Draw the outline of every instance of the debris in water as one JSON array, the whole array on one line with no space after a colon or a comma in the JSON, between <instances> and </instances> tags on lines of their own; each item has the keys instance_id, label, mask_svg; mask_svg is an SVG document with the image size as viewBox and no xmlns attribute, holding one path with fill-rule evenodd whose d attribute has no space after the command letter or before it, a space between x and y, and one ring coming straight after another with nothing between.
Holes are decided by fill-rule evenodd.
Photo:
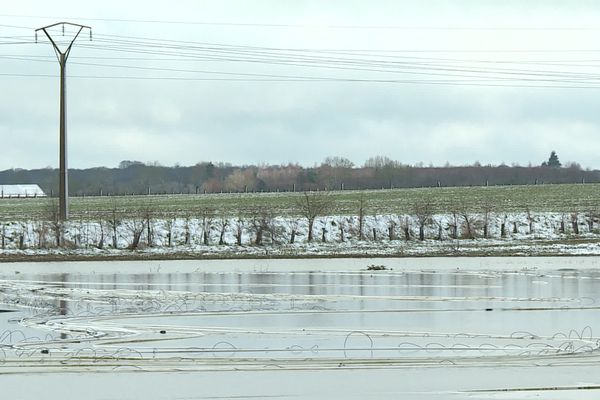
<instances>
[{"instance_id":1,"label":"debris in water","mask_svg":"<svg viewBox=\"0 0 600 400\"><path fill-rule=\"evenodd\" d=\"M367 266L367 270L372 271L387 270L391 270L391 268L389 268L384 265L377 265L374 264Z\"/></svg>"}]
</instances>

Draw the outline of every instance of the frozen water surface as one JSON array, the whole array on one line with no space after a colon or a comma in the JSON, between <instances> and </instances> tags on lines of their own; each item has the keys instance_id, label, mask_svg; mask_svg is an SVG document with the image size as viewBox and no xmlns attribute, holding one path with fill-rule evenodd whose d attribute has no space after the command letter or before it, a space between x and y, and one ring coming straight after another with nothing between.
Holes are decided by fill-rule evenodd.
<instances>
[{"instance_id":1,"label":"frozen water surface","mask_svg":"<svg viewBox=\"0 0 600 400\"><path fill-rule=\"evenodd\" d=\"M597 398L600 394L600 258L592 257L528 258L470 258L286 260L50 263L0 263L0 348L0 385L3 393L19 399L57 398L64 399L223 399L227 398L386 399L576 399ZM366 271L373 264L386 266L388 270Z\"/></svg>"}]
</instances>

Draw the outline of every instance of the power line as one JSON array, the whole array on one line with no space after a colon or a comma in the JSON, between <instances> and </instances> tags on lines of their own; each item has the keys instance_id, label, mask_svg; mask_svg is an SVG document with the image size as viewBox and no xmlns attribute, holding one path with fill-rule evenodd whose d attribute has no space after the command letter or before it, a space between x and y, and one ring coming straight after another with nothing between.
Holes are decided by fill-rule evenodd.
<instances>
[{"instance_id":1,"label":"power line","mask_svg":"<svg viewBox=\"0 0 600 400\"><path fill-rule=\"evenodd\" d=\"M336 52L371 53L383 53L398 54L402 53L406 54L415 53L471 53L488 54L505 53L509 54L546 53L581 53L600 52L600 49L589 49L584 48L574 49L509 49L443 49L436 48L424 49L364 49L338 48L334 49L322 48L317 49L297 48L287 48L235 45L228 45L216 43L211 43L187 41L134 36L100 34L96 37L114 38L135 39L149 42L144 44L151 44L151 42L190 44L195 45L207 45L224 46L254 49L266 49L288 51ZM27 27L18 27L25 29L32 29Z\"/></svg>"},{"instance_id":2,"label":"power line","mask_svg":"<svg viewBox=\"0 0 600 400\"><path fill-rule=\"evenodd\" d=\"M565 71L497 68L486 68L467 66L454 67L450 68L435 63L427 62L410 63L406 62L398 63L398 62L382 64L379 60L328 58L321 57L312 59L303 57L300 62L295 62L296 58L289 59L287 55L282 56L276 53L265 58L262 51L259 55L263 58L254 57L254 53L250 53L251 58L244 55L234 58L204 56L199 58L206 60L215 60L245 62L253 62L262 64L324 68L353 71L364 71L380 73L443 76L455 78L480 78L484 76L492 77L499 82L508 80L521 81L576 83L576 82L587 83L598 78L598 74ZM247 74L231 72L150 67L145 66L86 63L80 62L76 64L103 67L174 72L235 75L319 80L326 79L333 79L332 77L294 76L270 74ZM4 57L11 59L24 59L21 57ZM365 68L372 65L381 68ZM26 60L45 61L35 59Z\"/></svg>"},{"instance_id":3,"label":"power line","mask_svg":"<svg viewBox=\"0 0 600 400\"><path fill-rule=\"evenodd\" d=\"M375 83L396 84L419 84L461 86L492 87L519 88L545 88L568 89L596 89L600 88L600 83L597 85L568 85L564 84L558 85L541 84L537 85L529 84L503 83L487 83L474 81L436 80L367 79L355 78L304 78L288 79L228 78L165 77L131 76L112 76L90 75L70 75L70 78L83 79L107 79L141 81L208 81L241 82L331 82ZM27 77L56 78L58 75L46 74L36 74L0 73L0 76L15 77Z\"/></svg>"},{"instance_id":4,"label":"power line","mask_svg":"<svg viewBox=\"0 0 600 400\"><path fill-rule=\"evenodd\" d=\"M308 57L276 53L254 52L242 52L235 50L205 49L195 49L201 53L206 52L223 53L230 56L224 57L202 56L202 59L209 60L262 63L267 64L336 69L376 72L422 74L437 74L429 72L418 72L413 69L421 69L429 71L464 72L483 74L530 75L577 78L597 78L596 74L563 71L545 70L532 70L497 68L465 67L460 68L441 66L430 63L401 63L378 60L374 60L322 57ZM142 52L148 54L177 54L181 56L192 56L192 53L176 53L169 51L157 51L135 50L141 48L136 46L131 47L127 45L111 46L107 48L118 51ZM379 68L366 68L371 66Z\"/></svg>"},{"instance_id":5,"label":"power line","mask_svg":"<svg viewBox=\"0 0 600 400\"><path fill-rule=\"evenodd\" d=\"M299 28L303 29L310 28L328 29L359 30L420 30L443 31L591 31L600 29L598 26L542 26L538 27L530 26L421 26L399 25L346 25L324 24L268 23L256 23L221 21L195 21L173 20L149 19L113 18L105 18L80 16L76 17L72 16L67 17L63 16L44 16L9 14L0 14L0 17L11 17L16 18L39 19L78 20L111 22L180 25L218 26L229 27L268 28Z\"/></svg>"},{"instance_id":6,"label":"power line","mask_svg":"<svg viewBox=\"0 0 600 400\"><path fill-rule=\"evenodd\" d=\"M32 30L35 28L23 26L13 25L0 24L0 27L5 27L10 28L21 29Z\"/></svg>"},{"instance_id":7,"label":"power line","mask_svg":"<svg viewBox=\"0 0 600 400\"><path fill-rule=\"evenodd\" d=\"M145 42L158 42L168 44L197 45L207 45L244 48L253 49L292 51L336 52L341 51L349 52L378 53L477 53L561 53L594 52L600 52L600 48L596 49L513 49L411 49L343 49L336 48L332 49L328 48L296 48L274 47L239 45L192 41L187 41L137 36L100 34L95 36L109 39L113 38L120 39L133 39Z\"/></svg>"},{"instance_id":8,"label":"power line","mask_svg":"<svg viewBox=\"0 0 600 400\"><path fill-rule=\"evenodd\" d=\"M551 68L539 62L528 60L537 68L523 67L524 62L519 60L491 60L439 57L427 57L412 55L412 50L319 49L272 47L200 42L117 35L97 35L94 44L82 43L80 47L90 50L144 55L148 57L113 57L123 61L141 61L176 60L182 62L216 62L234 65L238 63L250 63L262 68L269 67L302 68L302 73L252 72L239 72L223 70L191 69L117 63L73 62L88 67L164 72L168 73L206 75L222 75L233 77L230 81L257 81L290 82L294 81L317 82L431 83L440 84L461 84L472 83L489 85L491 81L497 85L512 84L516 85L535 84L539 87L551 86L556 87L579 87L595 85L600 77L599 73L590 70L591 65L583 65L584 70ZM168 76L129 76L86 74L78 78L116 79L223 80L212 77ZM314 69L343 72L354 76L317 76L305 72ZM47 60L19 55L14 57L0 56L5 59L36 61ZM396 78L400 75L427 77L432 79ZM105 59L108 57L86 57L92 59ZM359 73L366 73L370 76L355 76Z\"/></svg>"}]
</instances>

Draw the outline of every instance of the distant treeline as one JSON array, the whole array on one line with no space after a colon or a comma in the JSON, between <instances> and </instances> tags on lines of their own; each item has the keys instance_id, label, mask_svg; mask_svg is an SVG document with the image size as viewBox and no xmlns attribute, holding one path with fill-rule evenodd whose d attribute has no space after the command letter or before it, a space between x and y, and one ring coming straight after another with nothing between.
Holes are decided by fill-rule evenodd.
<instances>
[{"instance_id":1,"label":"distant treeline","mask_svg":"<svg viewBox=\"0 0 600 400\"><path fill-rule=\"evenodd\" d=\"M486 166L476 163L470 166L446 166L442 167L410 166L382 157L372 157L362 166L356 167L349 160L339 157L328 157L320 166L304 167L296 164L280 165L236 166L225 163L202 162L192 166L176 166L170 167L133 161L122 161L117 168L69 169L69 193L74 196L138 194L244 192L260 192L322 190L342 190L451 186L513 185L561 183L600 183L600 170L584 170L576 163L565 167L547 166ZM0 184L37 184L48 194L57 193L58 183L58 169L45 168L31 170L13 169L0 172Z\"/></svg>"}]
</instances>

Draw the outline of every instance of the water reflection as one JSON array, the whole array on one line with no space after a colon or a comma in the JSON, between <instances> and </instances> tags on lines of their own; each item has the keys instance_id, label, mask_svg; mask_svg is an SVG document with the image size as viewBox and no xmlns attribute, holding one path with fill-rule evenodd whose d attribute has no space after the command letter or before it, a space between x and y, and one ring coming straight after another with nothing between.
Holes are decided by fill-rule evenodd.
<instances>
[{"instance_id":1,"label":"water reflection","mask_svg":"<svg viewBox=\"0 0 600 400\"><path fill-rule=\"evenodd\" d=\"M459 374L470 389L481 389L482 384L472 376L485 373L486 387L493 389L511 386L520 378L523 387L546 384L554 387L558 378L569 384L582 380L580 371L600 366L598 336L600 272L596 270L570 270L505 272L491 271L436 271L226 272L222 269L211 272L158 273L106 273L80 272L68 274L8 274L0 277L0 306L18 311L0 314L0 363L5 374L13 376L34 371L55 372L63 387L72 384L75 371L78 379L91 371L106 371L110 382L120 376L119 371L150 371L173 372L170 378L186 375L174 371L227 370L236 374L227 388L236 388L243 370L253 370L252 380L264 372L261 386L269 387L288 371L292 377L286 387L294 387L300 370L313 372L342 388L372 372L369 382L392 383L387 398L398 398L399 374L404 374L407 382L417 385L414 373L420 375L419 387L451 381L452 390L439 398L451 398L456 392L454 379L438 379ZM248 393L226 393L222 398L243 397ZM224 374L196 374L193 379L209 375L213 378ZM348 370L357 372L356 379L349 379ZM146 374L127 374L127 380ZM191 392L180 398L193 398ZM530 374L538 374L533 382Z\"/></svg>"},{"instance_id":2,"label":"water reflection","mask_svg":"<svg viewBox=\"0 0 600 400\"><path fill-rule=\"evenodd\" d=\"M105 290L123 289L141 291L160 290L189 292L222 293L283 294L293 295L336 296L430 297L460 298L464 297L543 298L596 298L599 292L600 276L598 271L572 272L557 272L539 275L528 273L482 273L388 272L376 273L369 271L357 272L341 272L337 273L317 272L278 273L256 272L147 273L141 274L118 273L108 274L23 274L16 276L0 276L4 280L39 282L54 287Z\"/></svg>"},{"instance_id":3,"label":"water reflection","mask_svg":"<svg viewBox=\"0 0 600 400\"><path fill-rule=\"evenodd\" d=\"M600 271L556 271L543 273L525 272L459 271L449 272L420 271L286 272L220 272L152 273L134 274L124 273L24 274L0 277L5 283L1 292L0 301L15 306L26 305L31 309L45 309L53 318L121 313L151 314L147 319L135 318L138 326L160 323L157 312L177 313L177 319L172 318L168 321L193 326L207 325L227 329L324 329L352 331L401 331L510 335L514 332L524 331L547 335L594 326L599 314ZM7 317L0 321L0 331L10 329ZM178 314L201 312L200 318ZM69 337L66 333L59 331L61 340ZM228 315L239 310L244 314Z\"/></svg>"}]
</instances>

